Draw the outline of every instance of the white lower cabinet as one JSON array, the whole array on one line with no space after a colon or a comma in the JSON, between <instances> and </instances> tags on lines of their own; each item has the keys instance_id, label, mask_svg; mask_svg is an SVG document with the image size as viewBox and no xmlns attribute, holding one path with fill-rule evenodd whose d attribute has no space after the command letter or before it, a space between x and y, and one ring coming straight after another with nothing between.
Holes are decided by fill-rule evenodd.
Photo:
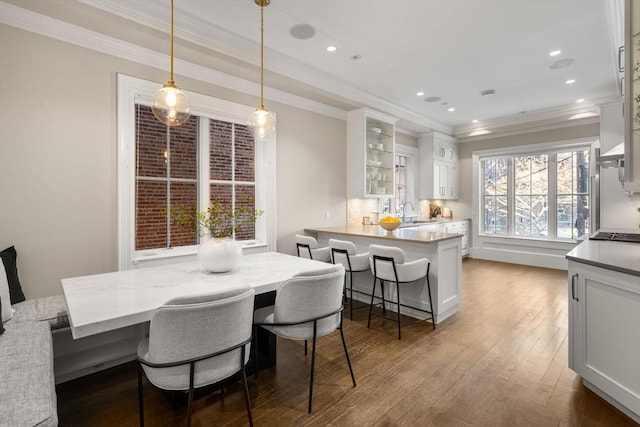
<instances>
[{"instance_id":1,"label":"white lower cabinet","mask_svg":"<svg viewBox=\"0 0 640 427\"><path fill-rule=\"evenodd\" d=\"M584 378L584 384L640 423L640 277L569 260L568 294L569 300L569 367Z\"/></svg>"},{"instance_id":2,"label":"white lower cabinet","mask_svg":"<svg viewBox=\"0 0 640 427\"><path fill-rule=\"evenodd\" d=\"M435 232L453 233L462 235L462 256L468 256L470 252L470 220L462 220L460 221L454 221L422 225L418 226L418 230L422 231Z\"/></svg>"}]
</instances>

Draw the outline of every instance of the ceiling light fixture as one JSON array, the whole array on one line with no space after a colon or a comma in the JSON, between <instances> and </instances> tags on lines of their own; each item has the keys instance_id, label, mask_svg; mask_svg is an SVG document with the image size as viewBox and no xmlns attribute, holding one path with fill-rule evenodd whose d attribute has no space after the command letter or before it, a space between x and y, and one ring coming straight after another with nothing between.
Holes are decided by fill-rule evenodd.
<instances>
[{"instance_id":1,"label":"ceiling light fixture","mask_svg":"<svg viewBox=\"0 0 640 427\"><path fill-rule=\"evenodd\" d=\"M270 4L270 0L254 0L257 5L260 6L260 20L261 24L260 31L261 54L260 75L260 106L249 116L249 125L254 128L255 139L264 141L270 138L275 134L276 126L276 120L275 115L268 111L264 105L264 8Z\"/></svg>"},{"instance_id":2,"label":"ceiling light fixture","mask_svg":"<svg viewBox=\"0 0 640 427\"><path fill-rule=\"evenodd\" d=\"M480 122L476 119L474 119L473 118L472 123L475 123L473 124Z\"/></svg>"},{"instance_id":3,"label":"ceiling light fixture","mask_svg":"<svg viewBox=\"0 0 640 427\"><path fill-rule=\"evenodd\" d=\"M418 96L424 96L424 92L422 91L420 91L415 94Z\"/></svg>"},{"instance_id":4,"label":"ceiling light fixture","mask_svg":"<svg viewBox=\"0 0 640 427\"><path fill-rule=\"evenodd\" d=\"M565 58L556 61L549 65L548 69L559 69L567 67L571 65L574 61L573 59L569 58Z\"/></svg>"},{"instance_id":5,"label":"ceiling light fixture","mask_svg":"<svg viewBox=\"0 0 640 427\"><path fill-rule=\"evenodd\" d=\"M152 97L152 111L154 115L160 122L169 126L178 126L186 122L190 116L190 104L183 92L179 89L174 80L174 1L171 0L171 10L170 19L171 23L170 36L170 78L156 94Z\"/></svg>"},{"instance_id":6,"label":"ceiling light fixture","mask_svg":"<svg viewBox=\"0 0 640 427\"><path fill-rule=\"evenodd\" d=\"M559 50L554 50L549 53L549 56L553 56L552 57L560 55L562 52Z\"/></svg>"},{"instance_id":7,"label":"ceiling light fixture","mask_svg":"<svg viewBox=\"0 0 640 427\"><path fill-rule=\"evenodd\" d=\"M581 98L576 100L577 103L581 103L585 101L585 99Z\"/></svg>"},{"instance_id":8,"label":"ceiling light fixture","mask_svg":"<svg viewBox=\"0 0 640 427\"><path fill-rule=\"evenodd\" d=\"M452 107L448 109L449 112L453 112L456 110L454 109L456 108Z\"/></svg>"},{"instance_id":9,"label":"ceiling light fixture","mask_svg":"<svg viewBox=\"0 0 640 427\"><path fill-rule=\"evenodd\" d=\"M333 45L331 45L326 48L328 52L335 52L337 49L337 47Z\"/></svg>"},{"instance_id":10,"label":"ceiling light fixture","mask_svg":"<svg viewBox=\"0 0 640 427\"><path fill-rule=\"evenodd\" d=\"M567 84L571 84L575 83L576 80L574 79L570 79L565 82Z\"/></svg>"}]
</instances>

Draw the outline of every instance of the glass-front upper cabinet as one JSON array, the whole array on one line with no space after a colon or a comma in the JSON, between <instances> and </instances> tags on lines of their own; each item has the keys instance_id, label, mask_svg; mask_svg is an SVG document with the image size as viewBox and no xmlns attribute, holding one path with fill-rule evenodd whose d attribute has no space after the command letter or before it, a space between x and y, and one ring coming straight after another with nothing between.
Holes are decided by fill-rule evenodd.
<instances>
[{"instance_id":1,"label":"glass-front upper cabinet","mask_svg":"<svg viewBox=\"0 0 640 427\"><path fill-rule=\"evenodd\" d=\"M636 0L625 0L625 104L624 108L625 118L624 166L620 169L623 186L627 191L640 192L640 2Z\"/></svg>"},{"instance_id":2,"label":"glass-front upper cabinet","mask_svg":"<svg viewBox=\"0 0 640 427\"><path fill-rule=\"evenodd\" d=\"M395 118L367 109L360 109L349 112L347 127L347 190L349 198L374 198L393 197L395 187L394 182L395 178L394 169L395 155Z\"/></svg>"}]
</instances>

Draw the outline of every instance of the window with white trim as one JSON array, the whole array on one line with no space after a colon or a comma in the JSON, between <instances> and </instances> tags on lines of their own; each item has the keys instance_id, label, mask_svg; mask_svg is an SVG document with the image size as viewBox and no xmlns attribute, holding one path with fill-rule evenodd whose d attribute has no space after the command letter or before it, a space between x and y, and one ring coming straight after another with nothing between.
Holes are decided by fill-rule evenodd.
<instances>
[{"instance_id":1,"label":"window with white trim","mask_svg":"<svg viewBox=\"0 0 640 427\"><path fill-rule=\"evenodd\" d=\"M482 219L480 233L486 235L508 236L534 238L553 240L581 238L589 233L589 172L590 146L583 146L564 149L552 149L536 152L511 153L507 155L489 155L480 157L480 211Z\"/></svg>"},{"instance_id":2,"label":"window with white trim","mask_svg":"<svg viewBox=\"0 0 640 427\"><path fill-rule=\"evenodd\" d=\"M178 225L172 219L172 210L176 207L205 211L214 200L231 209L250 205L263 212L255 224L246 224L237 230L233 237L245 246L275 249L275 139L255 144L252 130L246 124L247 118L254 108L199 94L187 93L192 109L192 117L180 127L168 127L155 120L150 108L152 95L160 86L156 83L118 74L118 202L119 208L118 227L119 269L129 268L140 260L181 256L195 253L203 231Z\"/></svg>"}]
</instances>

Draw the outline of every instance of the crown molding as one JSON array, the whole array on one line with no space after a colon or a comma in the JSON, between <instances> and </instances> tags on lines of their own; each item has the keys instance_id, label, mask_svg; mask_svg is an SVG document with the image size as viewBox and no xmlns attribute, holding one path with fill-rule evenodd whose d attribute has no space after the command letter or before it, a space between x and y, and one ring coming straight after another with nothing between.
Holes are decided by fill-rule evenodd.
<instances>
[{"instance_id":1,"label":"crown molding","mask_svg":"<svg viewBox=\"0 0 640 427\"><path fill-rule=\"evenodd\" d=\"M483 121L477 124L459 126L454 129L454 136L461 142L468 142L514 135L576 126L600 122L598 105L612 103L621 102L621 97L615 96L588 100L583 103L577 103L521 114L508 116L492 120ZM485 133L474 134L481 131Z\"/></svg>"},{"instance_id":2,"label":"crown molding","mask_svg":"<svg viewBox=\"0 0 640 427\"><path fill-rule=\"evenodd\" d=\"M34 12L0 1L0 23L88 49L152 67L168 72L169 56L165 54L130 43ZM176 69L180 70L183 77L198 80L231 89L245 94L254 95L259 93L260 88L259 84L224 73L187 61L175 58ZM306 98L277 89L265 86L265 98L272 101L281 103L346 121L346 111Z\"/></svg>"},{"instance_id":3,"label":"crown molding","mask_svg":"<svg viewBox=\"0 0 640 427\"><path fill-rule=\"evenodd\" d=\"M265 47L269 60L264 69L271 71L340 97L370 108L383 112L425 128L451 133L451 127L443 124L429 117L415 113L370 93L357 88L343 81L271 49ZM257 54L260 45L252 41L228 32L198 17L182 14L176 17L176 37L202 47L210 49L232 58L257 66L261 65ZM166 28L166 17L159 14L157 5L141 13L139 9L132 7L131 3L120 0L77 0L87 5L127 19L149 28L160 29Z\"/></svg>"}]
</instances>

